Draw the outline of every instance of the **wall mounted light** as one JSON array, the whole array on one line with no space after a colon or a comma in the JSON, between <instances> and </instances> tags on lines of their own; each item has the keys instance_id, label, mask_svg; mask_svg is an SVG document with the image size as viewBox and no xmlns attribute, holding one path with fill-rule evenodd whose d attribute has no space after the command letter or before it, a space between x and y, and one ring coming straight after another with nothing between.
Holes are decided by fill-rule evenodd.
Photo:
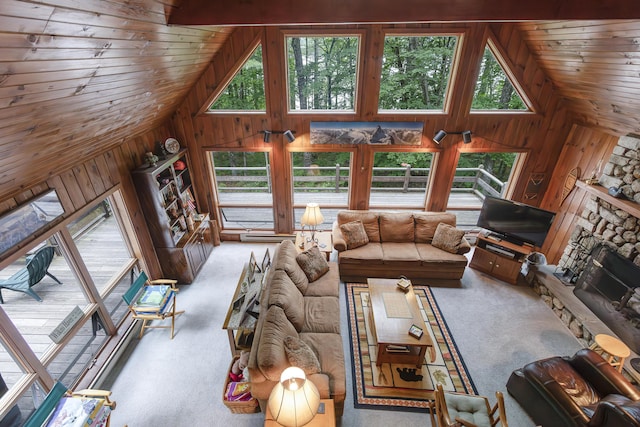
<instances>
[{"instance_id":1,"label":"wall mounted light","mask_svg":"<svg viewBox=\"0 0 640 427\"><path fill-rule=\"evenodd\" d=\"M264 135L263 136L263 142L268 143L270 142L271 135L271 131L265 131L267 130L263 131Z\"/></svg>"},{"instance_id":2,"label":"wall mounted light","mask_svg":"<svg viewBox=\"0 0 640 427\"><path fill-rule=\"evenodd\" d=\"M472 142L472 133L470 130L466 130L461 132L447 132L443 130L439 130L435 135L433 139L435 143L440 144L443 139L448 135L446 134L457 134L462 135L463 141L466 144Z\"/></svg>"},{"instance_id":3,"label":"wall mounted light","mask_svg":"<svg viewBox=\"0 0 640 427\"><path fill-rule=\"evenodd\" d=\"M270 142L271 136L273 134L280 134L284 135L287 139L289 143L292 143L296 139L295 134L297 132L290 130L283 131L279 130L264 130L259 132L263 134L263 142L268 143Z\"/></svg>"},{"instance_id":4,"label":"wall mounted light","mask_svg":"<svg viewBox=\"0 0 640 427\"><path fill-rule=\"evenodd\" d=\"M440 144L442 140L446 137L447 134L448 133L443 130L439 130L435 135L432 140L438 144Z\"/></svg>"}]
</instances>

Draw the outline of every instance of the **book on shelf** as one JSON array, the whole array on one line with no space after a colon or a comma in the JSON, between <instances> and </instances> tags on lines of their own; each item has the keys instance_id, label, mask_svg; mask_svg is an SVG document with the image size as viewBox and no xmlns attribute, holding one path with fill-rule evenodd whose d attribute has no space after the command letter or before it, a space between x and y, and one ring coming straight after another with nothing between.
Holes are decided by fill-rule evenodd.
<instances>
[{"instance_id":1,"label":"book on shelf","mask_svg":"<svg viewBox=\"0 0 640 427\"><path fill-rule=\"evenodd\" d=\"M409 353L410 351L408 346L398 345L394 345L390 344L386 346L386 351L389 353Z\"/></svg>"}]
</instances>

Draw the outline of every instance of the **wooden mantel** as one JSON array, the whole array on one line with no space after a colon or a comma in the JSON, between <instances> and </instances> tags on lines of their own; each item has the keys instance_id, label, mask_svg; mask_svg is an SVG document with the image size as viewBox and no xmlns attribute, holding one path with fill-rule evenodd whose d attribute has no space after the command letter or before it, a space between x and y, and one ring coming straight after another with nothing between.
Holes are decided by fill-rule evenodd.
<instances>
[{"instance_id":1,"label":"wooden mantel","mask_svg":"<svg viewBox=\"0 0 640 427\"><path fill-rule=\"evenodd\" d=\"M627 212L637 218L640 218L640 204L634 202L627 199L617 198L610 195L607 189L599 185L590 185L582 181L577 181L576 186L597 197L609 203L614 206Z\"/></svg>"}]
</instances>

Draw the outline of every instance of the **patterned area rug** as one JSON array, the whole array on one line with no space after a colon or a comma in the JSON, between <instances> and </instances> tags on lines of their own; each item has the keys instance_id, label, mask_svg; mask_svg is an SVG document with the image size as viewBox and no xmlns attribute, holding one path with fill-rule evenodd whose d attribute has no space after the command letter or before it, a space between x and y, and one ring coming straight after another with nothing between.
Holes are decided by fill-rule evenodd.
<instances>
[{"instance_id":1,"label":"patterned area rug","mask_svg":"<svg viewBox=\"0 0 640 427\"><path fill-rule=\"evenodd\" d=\"M379 367L375 364L376 352L375 338L371 333L369 310L369 296L367 284L347 284L347 298L350 332L350 339L353 359L354 404L356 408L399 409L428 412L428 401L433 399L433 391L439 382L445 390L474 394L477 392L443 318L431 291L428 286L413 286L424 321L435 345L436 358L433 363L428 363L429 353L421 368L411 365L384 363Z\"/></svg>"}]
</instances>

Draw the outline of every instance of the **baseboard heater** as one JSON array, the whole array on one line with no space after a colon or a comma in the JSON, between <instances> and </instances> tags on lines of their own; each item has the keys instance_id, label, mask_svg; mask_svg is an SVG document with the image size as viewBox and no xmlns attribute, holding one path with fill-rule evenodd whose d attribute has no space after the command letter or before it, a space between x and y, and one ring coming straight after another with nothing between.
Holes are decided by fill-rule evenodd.
<instances>
[{"instance_id":1,"label":"baseboard heater","mask_svg":"<svg viewBox=\"0 0 640 427\"><path fill-rule=\"evenodd\" d=\"M259 233L240 233L240 242L254 242L277 243L281 242L284 240L295 240L295 235L287 234L260 233Z\"/></svg>"}]
</instances>

